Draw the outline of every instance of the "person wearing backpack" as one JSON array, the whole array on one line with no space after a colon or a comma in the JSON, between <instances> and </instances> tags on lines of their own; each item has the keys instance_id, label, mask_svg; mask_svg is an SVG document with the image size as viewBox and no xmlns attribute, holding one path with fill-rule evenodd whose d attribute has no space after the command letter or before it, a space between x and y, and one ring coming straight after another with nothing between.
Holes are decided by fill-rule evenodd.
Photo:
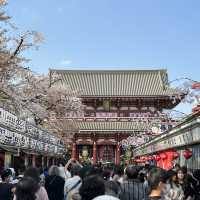
<instances>
[{"instance_id":1,"label":"person wearing backpack","mask_svg":"<svg viewBox=\"0 0 200 200\"><path fill-rule=\"evenodd\" d=\"M65 196L65 200L71 200L78 199L79 197L79 189L81 186L82 182L80 176L80 172L81 168L80 165L75 164L75 165L72 166L71 171L72 178L68 178L65 182L64 190Z\"/></svg>"}]
</instances>

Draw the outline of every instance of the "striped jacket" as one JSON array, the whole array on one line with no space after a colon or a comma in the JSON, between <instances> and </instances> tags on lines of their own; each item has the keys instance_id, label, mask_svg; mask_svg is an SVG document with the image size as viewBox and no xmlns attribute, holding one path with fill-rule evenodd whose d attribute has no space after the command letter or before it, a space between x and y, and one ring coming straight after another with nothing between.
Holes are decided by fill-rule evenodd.
<instances>
[{"instance_id":1,"label":"striped jacket","mask_svg":"<svg viewBox=\"0 0 200 200\"><path fill-rule=\"evenodd\" d=\"M148 194L147 193L148 189L146 185L138 180L127 180L126 182L125 180L121 186L120 200L141 200L146 199Z\"/></svg>"}]
</instances>

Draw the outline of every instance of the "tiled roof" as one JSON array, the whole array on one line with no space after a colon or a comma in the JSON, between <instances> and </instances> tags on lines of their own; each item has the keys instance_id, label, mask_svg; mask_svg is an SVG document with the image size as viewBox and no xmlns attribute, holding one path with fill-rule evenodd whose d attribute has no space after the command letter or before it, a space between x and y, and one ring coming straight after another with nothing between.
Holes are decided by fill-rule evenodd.
<instances>
[{"instance_id":1,"label":"tiled roof","mask_svg":"<svg viewBox=\"0 0 200 200\"><path fill-rule=\"evenodd\" d=\"M61 79L62 84L65 84L70 86L72 90L80 91L82 97L115 97L113 96L119 97L121 96L126 97L139 96L137 97L148 96L163 96L176 95L180 93L176 90L168 87L168 79L166 70L143 70L121 71L110 71L102 70L98 71L86 70L81 71L79 70L50 70L50 72L59 75Z\"/></svg>"},{"instance_id":2,"label":"tiled roof","mask_svg":"<svg viewBox=\"0 0 200 200\"><path fill-rule=\"evenodd\" d=\"M102 131L100 132L107 131L131 131L142 131L149 130L150 128L150 126L146 123L127 122L111 122L105 121L103 122L76 122L76 123L80 130L80 132L87 131Z\"/></svg>"},{"instance_id":3,"label":"tiled roof","mask_svg":"<svg viewBox=\"0 0 200 200\"><path fill-rule=\"evenodd\" d=\"M51 123L57 123L55 124L59 127L62 127L64 123L65 127L65 131L73 131L73 129L76 133L77 131L81 132L92 132L90 131L101 132L108 131L117 132L130 131L128 132L139 131L150 131L153 126L152 124L143 122L127 121L122 121L124 122L118 121L82 121L70 120L70 121L66 118L67 119L60 120L56 120L56 122L52 121ZM69 124L69 128L68 126Z\"/></svg>"}]
</instances>

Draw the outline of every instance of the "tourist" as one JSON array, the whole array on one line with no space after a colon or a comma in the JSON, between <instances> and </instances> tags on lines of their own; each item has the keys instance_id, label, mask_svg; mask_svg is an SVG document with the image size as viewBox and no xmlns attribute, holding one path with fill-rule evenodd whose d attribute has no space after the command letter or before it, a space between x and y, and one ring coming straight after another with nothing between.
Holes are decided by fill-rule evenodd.
<instances>
[{"instance_id":1,"label":"tourist","mask_svg":"<svg viewBox=\"0 0 200 200\"><path fill-rule=\"evenodd\" d=\"M121 191L120 186L117 182L111 181L106 181L105 184L105 194L108 195L115 197L116 197L118 198Z\"/></svg>"},{"instance_id":2,"label":"tourist","mask_svg":"<svg viewBox=\"0 0 200 200\"><path fill-rule=\"evenodd\" d=\"M96 175L92 175L84 179L81 187L80 188L79 192L81 196L81 200L90 200L94 199L94 198L105 194L105 190L104 179L103 181L102 177Z\"/></svg>"},{"instance_id":3,"label":"tourist","mask_svg":"<svg viewBox=\"0 0 200 200\"><path fill-rule=\"evenodd\" d=\"M113 181L114 181L118 183L122 184L124 179L124 172L122 166L117 166L114 168Z\"/></svg>"},{"instance_id":4,"label":"tourist","mask_svg":"<svg viewBox=\"0 0 200 200\"><path fill-rule=\"evenodd\" d=\"M64 196L64 187L65 181L61 176L60 178L59 172L59 168L56 166L54 165L50 167L49 171L49 175L46 177L45 182L45 186L49 199L50 200L63 200Z\"/></svg>"},{"instance_id":5,"label":"tourist","mask_svg":"<svg viewBox=\"0 0 200 200\"><path fill-rule=\"evenodd\" d=\"M23 177L18 183L16 187L16 190L14 200L36 200L37 196L36 198L36 195L38 188L39 190L37 182L33 179L30 177Z\"/></svg>"},{"instance_id":6,"label":"tourist","mask_svg":"<svg viewBox=\"0 0 200 200\"><path fill-rule=\"evenodd\" d=\"M167 179L168 177L167 183L163 191L164 196L165 200L183 200L184 198L184 193L181 186L178 183L177 177L177 173L175 171L171 170L170 169L167 173Z\"/></svg>"},{"instance_id":7,"label":"tourist","mask_svg":"<svg viewBox=\"0 0 200 200\"><path fill-rule=\"evenodd\" d=\"M43 186L45 185L45 179L48 175L48 171L47 174L45 170L47 170L42 168L41 168L39 172L40 174L40 185ZM45 174L46 174L46 175L45 176Z\"/></svg>"},{"instance_id":8,"label":"tourist","mask_svg":"<svg viewBox=\"0 0 200 200\"><path fill-rule=\"evenodd\" d=\"M82 166L78 161L74 159L69 159L71 160L68 160L67 164L65 165L64 172L64 176L62 170L61 168L61 176L62 176L66 177L65 178L66 181L67 179L72 177L71 174L71 168L75 165L79 165L81 168Z\"/></svg>"},{"instance_id":9,"label":"tourist","mask_svg":"<svg viewBox=\"0 0 200 200\"><path fill-rule=\"evenodd\" d=\"M80 176L82 180L89 176L93 175L97 175L102 177L103 169L100 167L90 165L86 165L82 167L80 171Z\"/></svg>"},{"instance_id":10,"label":"tourist","mask_svg":"<svg viewBox=\"0 0 200 200\"><path fill-rule=\"evenodd\" d=\"M180 168L177 172L178 183L182 188L184 192L185 199L189 200L194 198L195 191L193 187L192 186L191 180L189 180L189 176L187 174L187 169L185 167L181 167L183 168Z\"/></svg>"},{"instance_id":11,"label":"tourist","mask_svg":"<svg viewBox=\"0 0 200 200\"><path fill-rule=\"evenodd\" d=\"M102 176L105 181L109 181L111 177L111 170L107 168L104 168L102 174Z\"/></svg>"},{"instance_id":12,"label":"tourist","mask_svg":"<svg viewBox=\"0 0 200 200\"><path fill-rule=\"evenodd\" d=\"M68 166L69 164L66 165L66 170L64 166L65 166L63 162L60 162L59 165L59 175L65 180L72 177L71 176L71 175L69 171L68 170Z\"/></svg>"},{"instance_id":13,"label":"tourist","mask_svg":"<svg viewBox=\"0 0 200 200\"><path fill-rule=\"evenodd\" d=\"M39 170L37 168L33 168L31 167L27 169L24 174L24 177L30 177L34 179L38 186L38 189L36 193L36 200L49 200L46 190L43 186L40 185L40 183Z\"/></svg>"},{"instance_id":14,"label":"tourist","mask_svg":"<svg viewBox=\"0 0 200 200\"><path fill-rule=\"evenodd\" d=\"M118 200L120 199L109 195L102 195L97 197L96 197L92 200Z\"/></svg>"},{"instance_id":15,"label":"tourist","mask_svg":"<svg viewBox=\"0 0 200 200\"><path fill-rule=\"evenodd\" d=\"M13 197L14 188L13 184L10 183L11 177L12 177L12 173L10 169L8 169L4 170L1 174L1 176L2 182L0 184L0 200L11 200Z\"/></svg>"},{"instance_id":16,"label":"tourist","mask_svg":"<svg viewBox=\"0 0 200 200\"><path fill-rule=\"evenodd\" d=\"M120 198L122 200L139 200L144 199L147 195L147 189L144 184L145 183L140 182L140 180L138 180L138 171L136 167L132 166L129 165L126 169L125 174L126 172L127 180L124 181L121 187L121 191Z\"/></svg>"},{"instance_id":17,"label":"tourist","mask_svg":"<svg viewBox=\"0 0 200 200\"><path fill-rule=\"evenodd\" d=\"M20 166L20 168L18 170L18 174L17 179L20 180L24 177L24 173L26 169L25 165L24 165Z\"/></svg>"},{"instance_id":18,"label":"tourist","mask_svg":"<svg viewBox=\"0 0 200 200\"><path fill-rule=\"evenodd\" d=\"M10 168L8 169L12 172L11 173L10 183L14 185L18 183L19 180L17 179L15 169L14 168Z\"/></svg>"},{"instance_id":19,"label":"tourist","mask_svg":"<svg viewBox=\"0 0 200 200\"><path fill-rule=\"evenodd\" d=\"M177 162L174 166L174 171L176 171L176 172L181 168L179 164Z\"/></svg>"},{"instance_id":20,"label":"tourist","mask_svg":"<svg viewBox=\"0 0 200 200\"><path fill-rule=\"evenodd\" d=\"M64 190L65 198L68 200L72 200L70 199L74 198L72 199L79 198L79 189L82 183L80 176L80 172L81 168L80 165L73 165L71 169L71 172L72 178L68 178L65 182Z\"/></svg>"},{"instance_id":21,"label":"tourist","mask_svg":"<svg viewBox=\"0 0 200 200\"><path fill-rule=\"evenodd\" d=\"M162 196L162 190L164 189L166 180L166 173L163 169L154 167L156 168L151 169L148 174L148 179L149 191L150 189L149 195L147 199L150 200L160 200L165 199Z\"/></svg>"},{"instance_id":22,"label":"tourist","mask_svg":"<svg viewBox=\"0 0 200 200\"><path fill-rule=\"evenodd\" d=\"M197 183L195 187L195 192L196 192L195 196L195 200L199 200L200 198L200 169L196 169L198 170L195 170L193 174L193 178L197 181Z\"/></svg>"}]
</instances>

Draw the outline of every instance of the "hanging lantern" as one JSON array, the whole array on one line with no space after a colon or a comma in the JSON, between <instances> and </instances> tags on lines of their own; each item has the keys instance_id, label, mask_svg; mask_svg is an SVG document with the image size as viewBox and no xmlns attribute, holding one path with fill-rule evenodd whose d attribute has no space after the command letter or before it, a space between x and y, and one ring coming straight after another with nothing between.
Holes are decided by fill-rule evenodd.
<instances>
[{"instance_id":1,"label":"hanging lantern","mask_svg":"<svg viewBox=\"0 0 200 200\"><path fill-rule=\"evenodd\" d=\"M173 154L173 158L176 159L179 157L179 153L175 152Z\"/></svg>"},{"instance_id":2,"label":"hanging lantern","mask_svg":"<svg viewBox=\"0 0 200 200\"><path fill-rule=\"evenodd\" d=\"M140 158L138 159L136 159L135 162L138 163L143 163L145 161Z\"/></svg>"},{"instance_id":3,"label":"hanging lantern","mask_svg":"<svg viewBox=\"0 0 200 200\"><path fill-rule=\"evenodd\" d=\"M144 160L146 158L143 156L141 156L140 159Z\"/></svg>"},{"instance_id":4,"label":"hanging lantern","mask_svg":"<svg viewBox=\"0 0 200 200\"><path fill-rule=\"evenodd\" d=\"M104 100L103 102L103 106L105 110L105 111L109 111L110 107L110 101L108 100Z\"/></svg>"},{"instance_id":5,"label":"hanging lantern","mask_svg":"<svg viewBox=\"0 0 200 200\"><path fill-rule=\"evenodd\" d=\"M183 154L183 155L185 158L187 160L192 157L192 151L188 149L184 151Z\"/></svg>"},{"instance_id":6,"label":"hanging lantern","mask_svg":"<svg viewBox=\"0 0 200 200\"><path fill-rule=\"evenodd\" d=\"M142 157L138 157L140 158L138 159L145 160L145 156L140 156Z\"/></svg>"},{"instance_id":7,"label":"hanging lantern","mask_svg":"<svg viewBox=\"0 0 200 200\"><path fill-rule=\"evenodd\" d=\"M155 155L155 159L157 162L160 161L161 157L159 155Z\"/></svg>"},{"instance_id":8,"label":"hanging lantern","mask_svg":"<svg viewBox=\"0 0 200 200\"><path fill-rule=\"evenodd\" d=\"M154 160L153 159L153 157L152 156L148 156L148 161Z\"/></svg>"},{"instance_id":9,"label":"hanging lantern","mask_svg":"<svg viewBox=\"0 0 200 200\"><path fill-rule=\"evenodd\" d=\"M155 156L154 155L151 156L153 161L154 159L155 161Z\"/></svg>"},{"instance_id":10,"label":"hanging lantern","mask_svg":"<svg viewBox=\"0 0 200 200\"><path fill-rule=\"evenodd\" d=\"M147 155L144 159L144 161L148 161L148 157Z\"/></svg>"},{"instance_id":11,"label":"hanging lantern","mask_svg":"<svg viewBox=\"0 0 200 200\"><path fill-rule=\"evenodd\" d=\"M139 159L139 163L143 163L144 161L145 160Z\"/></svg>"},{"instance_id":12,"label":"hanging lantern","mask_svg":"<svg viewBox=\"0 0 200 200\"><path fill-rule=\"evenodd\" d=\"M82 152L82 156L84 161L88 159L88 155L89 155L87 146L83 146Z\"/></svg>"},{"instance_id":13,"label":"hanging lantern","mask_svg":"<svg viewBox=\"0 0 200 200\"><path fill-rule=\"evenodd\" d=\"M167 156L166 153L161 153L160 156L161 159L164 160L168 157Z\"/></svg>"}]
</instances>

